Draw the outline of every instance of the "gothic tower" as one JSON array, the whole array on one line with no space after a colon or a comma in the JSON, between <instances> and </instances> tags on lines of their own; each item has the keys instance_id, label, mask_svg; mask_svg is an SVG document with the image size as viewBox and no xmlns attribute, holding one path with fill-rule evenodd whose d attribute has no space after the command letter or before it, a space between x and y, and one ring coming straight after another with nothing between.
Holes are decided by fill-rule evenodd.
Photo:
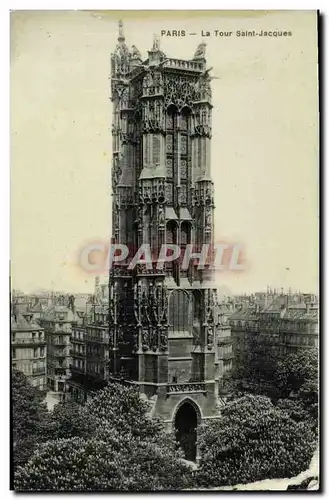
<instances>
[{"instance_id":1,"label":"gothic tower","mask_svg":"<svg viewBox=\"0 0 329 500\"><path fill-rule=\"evenodd\" d=\"M181 250L181 257L193 245L194 252L201 251L203 245L209 245L210 254L213 242L213 184L210 171L211 119L212 110L210 77L206 65L204 44L200 44L191 60L180 60L167 57L160 48L159 38L154 37L153 45L145 62L136 47L128 48L120 21L117 47L111 57L111 83L113 118L112 130L113 148L112 182L113 200L112 244L126 245L130 252L149 245L152 262L131 266L131 258L116 263L111 267L109 284L110 310L111 373L113 378L122 378L138 385L141 393L152 401L155 413L161 415L171 426L185 403L194 409L197 422L218 415L218 395L223 371L219 333L225 331L218 321L216 291L212 286L210 268L198 269L198 259L191 259L187 268L182 265L182 258L169 262L158 263L159 252L163 245L177 245Z\"/></svg>"}]
</instances>

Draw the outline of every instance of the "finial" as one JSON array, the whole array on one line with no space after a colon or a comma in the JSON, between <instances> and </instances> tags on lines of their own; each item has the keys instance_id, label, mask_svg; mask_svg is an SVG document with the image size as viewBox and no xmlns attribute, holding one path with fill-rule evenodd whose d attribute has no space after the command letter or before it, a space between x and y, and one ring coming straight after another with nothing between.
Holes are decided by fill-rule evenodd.
<instances>
[{"instance_id":1,"label":"finial","mask_svg":"<svg viewBox=\"0 0 329 500\"><path fill-rule=\"evenodd\" d=\"M124 42L125 40L124 32L123 28L123 24L122 20L119 20L118 27L119 25L119 32L118 41L120 42Z\"/></svg>"}]
</instances>

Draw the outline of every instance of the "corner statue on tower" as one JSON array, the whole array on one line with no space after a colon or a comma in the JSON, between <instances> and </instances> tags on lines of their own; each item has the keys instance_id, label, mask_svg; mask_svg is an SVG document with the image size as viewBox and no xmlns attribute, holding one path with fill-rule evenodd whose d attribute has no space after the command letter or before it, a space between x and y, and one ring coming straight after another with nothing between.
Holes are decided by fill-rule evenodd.
<instances>
[{"instance_id":1,"label":"corner statue on tower","mask_svg":"<svg viewBox=\"0 0 329 500\"><path fill-rule=\"evenodd\" d=\"M200 43L197 48L193 57L194 60L199 59L205 59L206 51L206 43Z\"/></svg>"}]
</instances>

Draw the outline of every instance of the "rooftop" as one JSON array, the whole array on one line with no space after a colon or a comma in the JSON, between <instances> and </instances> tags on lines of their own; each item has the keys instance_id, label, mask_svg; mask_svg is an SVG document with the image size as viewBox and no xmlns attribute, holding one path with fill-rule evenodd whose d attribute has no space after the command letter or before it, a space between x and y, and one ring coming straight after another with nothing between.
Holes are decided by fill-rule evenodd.
<instances>
[{"instance_id":1,"label":"rooftop","mask_svg":"<svg viewBox=\"0 0 329 500\"><path fill-rule=\"evenodd\" d=\"M14 311L12 315L11 316L11 330L14 331L22 331L39 330L43 330L43 328L35 322L34 317L33 319L33 314L29 313L23 313L19 311L15 312Z\"/></svg>"}]
</instances>

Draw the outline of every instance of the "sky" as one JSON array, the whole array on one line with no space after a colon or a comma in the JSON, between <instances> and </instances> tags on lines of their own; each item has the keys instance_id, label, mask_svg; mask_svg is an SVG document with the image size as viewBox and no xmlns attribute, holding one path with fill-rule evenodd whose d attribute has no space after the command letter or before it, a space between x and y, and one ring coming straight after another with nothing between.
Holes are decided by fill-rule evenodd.
<instances>
[{"instance_id":1,"label":"sky","mask_svg":"<svg viewBox=\"0 0 329 500\"><path fill-rule=\"evenodd\" d=\"M318 291L318 105L316 11L218 12L14 11L11 15L11 262L12 286L26 292L41 288L87 293L93 289L94 276L79 267L79 252L90 242L107 242L111 233L111 147L110 56L116 45L118 19L123 18L127 45L137 45L145 58L152 45L153 34L166 30L186 30L186 37L160 36L161 48L169 57L191 59L198 44L205 41L208 67L212 67L213 111L212 174L215 185L215 240L243 244L247 265L246 271L217 274L218 283L237 293L264 290L267 286L311 292ZM281 37L237 36L237 31L290 31L293 35ZM230 37L215 37L214 30L233 32ZM211 32L211 37L202 37L202 30Z\"/></svg>"}]
</instances>

